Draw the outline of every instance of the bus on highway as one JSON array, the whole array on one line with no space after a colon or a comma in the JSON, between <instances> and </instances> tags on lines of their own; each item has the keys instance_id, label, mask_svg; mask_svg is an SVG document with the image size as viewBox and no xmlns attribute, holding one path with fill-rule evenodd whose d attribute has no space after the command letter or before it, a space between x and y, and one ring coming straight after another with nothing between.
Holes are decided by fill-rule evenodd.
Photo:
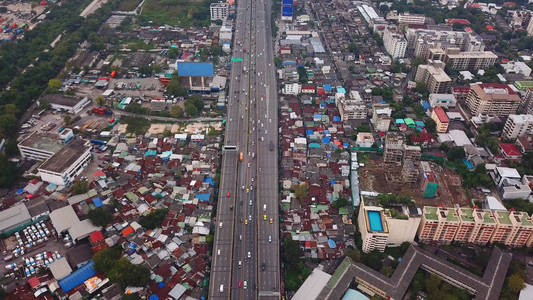
<instances>
[{"instance_id":1,"label":"bus on highway","mask_svg":"<svg viewBox=\"0 0 533 300\"><path fill-rule=\"evenodd\" d=\"M241 163L243 160L243 154L244 153L240 152L240 156L239 159Z\"/></svg>"}]
</instances>

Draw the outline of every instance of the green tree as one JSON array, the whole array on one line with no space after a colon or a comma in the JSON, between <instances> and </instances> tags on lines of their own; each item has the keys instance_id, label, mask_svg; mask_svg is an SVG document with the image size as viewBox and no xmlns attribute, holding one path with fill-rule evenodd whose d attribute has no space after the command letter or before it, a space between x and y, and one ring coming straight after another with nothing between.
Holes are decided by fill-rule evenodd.
<instances>
[{"instance_id":1,"label":"green tree","mask_svg":"<svg viewBox=\"0 0 533 300\"><path fill-rule=\"evenodd\" d=\"M96 226L100 226L103 227L107 225L112 222L113 218L109 208L107 206L103 206L93 209L91 209L88 213L88 217L91 222Z\"/></svg>"},{"instance_id":2,"label":"green tree","mask_svg":"<svg viewBox=\"0 0 533 300\"><path fill-rule=\"evenodd\" d=\"M182 118L184 114L184 113L183 109L179 106L177 105L173 105L172 107L171 105L170 112L171 116L175 117L176 118Z\"/></svg>"},{"instance_id":3,"label":"green tree","mask_svg":"<svg viewBox=\"0 0 533 300\"><path fill-rule=\"evenodd\" d=\"M59 88L60 88L62 84L60 80L53 78L55 79L50 79L48 82L48 86L51 91L53 92L57 92Z\"/></svg>"},{"instance_id":4,"label":"green tree","mask_svg":"<svg viewBox=\"0 0 533 300\"><path fill-rule=\"evenodd\" d=\"M465 156L464 148L455 146L450 149L449 150L447 153L447 157L449 161L458 161L464 158Z\"/></svg>"},{"instance_id":5,"label":"green tree","mask_svg":"<svg viewBox=\"0 0 533 300\"><path fill-rule=\"evenodd\" d=\"M297 69L297 70L299 77L299 82L303 84L306 83L307 83L308 79L307 74L307 72L305 68L306 67L300 66Z\"/></svg>"},{"instance_id":6,"label":"green tree","mask_svg":"<svg viewBox=\"0 0 533 300\"><path fill-rule=\"evenodd\" d=\"M390 266L383 266L380 271L382 274L388 277L390 277L394 271L394 269Z\"/></svg>"},{"instance_id":7,"label":"green tree","mask_svg":"<svg viewBox=\"0 0 533 300\"><path fill-rule=\"evenodd\" d=\"M427 118L423 121L425 122L425 126L428 132L432 134L436 134L436 123L433 119L429 118Z\"/></svg>"},{"instance_id":8,"label":"green tree","mask_svg":"<svg viewBox=\"0 0 533 300\"><path fill-rule=\"evenodd\" d=\"M308 192L307 183L303 182L298 185L295 185L294 188L294 193L296 198L301 201L302 200L306 199L308 195Z\"/></svg>"},{"instance_id":9,"label":"green tree","mask_svg":"<svg viewBox=\"0 0 533 300\"><path fill-rule=\"evenodd\" d=\"M173 48L169 49L168 53L168 57L171 59L173 59L177 58L180 54L180 50L177 48Z\"/></svg>"},{"instance_id":10,"label":"green tree","mask_svg":"<svg viewBox=\"0 0 533 300\"><path fill-rule=\"evenodd\" d=\"M442 281L439 276L432 274L430 276L426 278L424 282L426 291L433 291L438 292L440 286L442 282Z\"/></svg>"},{"instance_id":11,"label":"green tree","mask_svg":"<svg viewBox=\"0 0 533 300\"><path fill-rule=\"evenodd\" d=\"M350 248L348 248L346 252L346 256L350 257L354 262L360 262L361 260L361 255L360 251Z\"/></svg>"},{"instance_id":12,"label":"green tree","mask_svg":"<svg viewBox=\"0 0 533 300\"><path fill-rule=\"evenodd\" d=\"M524 278L519 273L515 273L511 275L508 280L508 285L512 292L513 291L514 293L518 293L525 287Z\"/></svg>"},{"instance_id":13,"label":"green tree","mask_svg":"<svg viewBox=\"0 0 533 300\"><path fill-rule=\"evenodd\" d=\"M138 293L132 293L130 294L126 294L122 296L121 300L139 300L141 299Z\"/></svg>"},{"instance_id":14,"label":"green tree","mask_svg":"<svg viewBox=\"0 0 533 300\"><path fill-rule=\"evenodd\" d=\"M348 199L345 197L338 197L340 198L333 202L332 206L338 209L347 205L348 205Z\"/></svg>"},{"instance_id":15,"label":"green tree","mask_svg":"<svg viewBox=\"0 0 533 300\"><path fill-rule=\"evenodd\" d=\"M167 93L174 96L179 97L183 97L187 96L187 89L182 87L181 86L178 76L174 74L172 80L168 83L167 88Z\"/></svg>"},{"instance_id":16,"label":"green tree","mask_svg":"<svg viewBox=\"0 0 533 300\"><path fill-rule=\"evenodd\" d=\"M11 187L18 179L20 175L20 171L14 163L8 160L8 159L5 155L1 154L0 155L0 187L4 188Z\"/></svg>"},{"instance_id":17,"label":"green tree","mask_svg":"<svg viewBox=\"0 0 533 300\"><path fill-rule=\"evenodd\" d=\"M95 98L95 102L100 106L104 106L106 103L106 101L104 97L103 96L99 96Z\"/></svg>"},{"instance_id":18,"label":"green tree","mask_svg":"<svg viewBox=\"0 0 533 300\"><path fill-rule=\"evenodd\" d=\"M107 274L109 278L113 281L118 283L122 287L132 286L137 287L143 287L148 283L150 275L148 268L142 265L135 265L130 262L125 258L121 258L115 262L112 269Z\"/></svg>"},{"instance_id":19,"label":"green tree","mask_svg":"<svg viewBox=\"0 0 533 300\"><path fill-rule=\"evenodd\" d=\"M290 238L286 238L283 240L282 257L284 261L284 262L288 269L292 269L297 268L302 256L303 256L303 252L298 242L295 241Z\"/></svg>"},{"instance_id":20,"label":"green tree","mask_svg":"<svg viewBox=\"0 0 533 300\"><path fill-rule=\"evenodd\" d=\"M184 106L185 108L185 113L190 117L196 117L198 114L198 110L195 105L189 102L186 102Z\"/></svg>"},{"instance_id":21,"label":"green tree","mask_svg":"<svg viewBox=\"0 0 533 300\"><path fill-rule=\"evenodd\" d=\"M69 125L72 121L72 119L70 115L64 115L63 118L64 123L67 125Z\"/></svg>"},{"instance_id":22,"label":"green tree","mask_svg":"<svg viewBox=\"0 0 533 300\"><path fill-rule=\"evenodd\" d=\"M75 195L86 193L89 189L88 182L86 181L75 181L73 184L72 190L72 194Z\"/></svg>"},{"instance_id":23,"label":"green tree","mask_svg":"<svg viewBox=\"0 0 533 300\"><path fill-rule=\"evenodd\" d=\"M3 110L4 114L15 115L17 115L20 111L15 104L13 104L9 103L9 104L4 105Z\"/></svg>"},{"instance_id":24,"label":"green tree","mask_svg":"<svg viewBox=\"0 0 533 300\"><path fill-rule=\"evenodd\" d=\"M4 115L0 115L0 136L5 138L16 135L17 129L17 120L15 116L16 115L8 114L2 114Z\"/></svg>"},{"instance_id":25,"label":"green tree","mask_svg":"<svg viewBox=\"0 0 533 300\"><path fill-rule=\"evenodd\" d=\"M160 227L160 226L164 219L167 213L167 209L156 209L148 214L140 217L139 222L139 224L148 229L152 229Z\"/></svg>"},{"instance_id":26,"label":"green tree","mask_svg":"<svg viewBox=\"0 0 533 300\"><path fill-rule=\"evenodd\" d=\"M99 273L108 274L112 269L114 264L121 256L121 250L118 246L116 247L106 248L98 252L93 256L93 260L95 264L94 266L95 270Z\"/></svg>"}]
</instances>

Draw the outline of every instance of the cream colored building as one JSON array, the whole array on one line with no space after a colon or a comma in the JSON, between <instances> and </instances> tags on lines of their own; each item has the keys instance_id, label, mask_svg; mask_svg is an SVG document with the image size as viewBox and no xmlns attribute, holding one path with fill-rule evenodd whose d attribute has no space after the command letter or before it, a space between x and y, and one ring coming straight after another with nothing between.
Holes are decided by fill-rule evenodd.
<instances>
[{"instance_id":1,"label":"cream colored building","mask_svg":"<svg viewBox=\"0 0 533 300\"><path fill-rule=\"evenodd\" d=\"M449 92L451 85L452 81L450 77L448 76L444 70L444 63L440 61L428 61L428 64L419 65L415 77L415 81L419 84L424 84L430 93L445 93Z\"/></svg>"},{"instance_id":2,"label":"cream colored building","mask_svg":"<svg viewBox=\"0 0 533 300\"><path fill-rule=\"evenodd\" d=\"M476 116L481 114L485 115L502 117L506 117L511 114L515 114L521 102L521 100L517 93L505 84L489 83L491 84L475 84L471 86L465 102L472 115Z\"/></svg>"}]
</instances>

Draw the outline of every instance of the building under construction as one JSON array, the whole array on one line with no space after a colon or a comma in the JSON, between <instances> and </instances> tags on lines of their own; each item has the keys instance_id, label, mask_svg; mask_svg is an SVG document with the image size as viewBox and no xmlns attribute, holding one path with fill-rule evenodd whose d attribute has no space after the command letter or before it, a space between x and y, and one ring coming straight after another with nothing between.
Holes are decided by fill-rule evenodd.
<instances>
[{"instance_id":1,"label":"building under construction","mask_svg":"<svg viewBox=\"0 0 533 300\"><path fill-rule=\"evenodd\" d=\"M420 164L421 174L422 172L421 189L425 198L431 198L435 197L438 188L437 175L432 169L429 162L421 161Z\"/></svg>"}]
</instances>

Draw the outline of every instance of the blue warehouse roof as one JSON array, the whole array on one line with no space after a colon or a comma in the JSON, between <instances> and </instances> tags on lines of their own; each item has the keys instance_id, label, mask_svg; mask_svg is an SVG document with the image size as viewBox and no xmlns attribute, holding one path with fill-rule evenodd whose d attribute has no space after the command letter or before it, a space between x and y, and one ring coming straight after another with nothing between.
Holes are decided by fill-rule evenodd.
<instances>
[{"instance_id":1,"label":"blue warehouse roof","mask_svg":"<svg viewBox=\"0 0 533 300\"><path fill-rule=\"evenodd\" d=\"M88 279L96 275L94 268L94 262L91 260L90 262L80 268L58 282L60 286L66 293L71 290L80 285Z\"/></svg>"},{"instance_id":2,"label":"blue warehouse roof","mask_svg":"<svg viewBox=\"0 0 533 300\"><path fill-rule=\"evenodd\" d=\"M178 76L198 76L210 77L214 76L214 68L213 63L207 62L178 62L177 64Z\"/></svg>"}]
</instances>

